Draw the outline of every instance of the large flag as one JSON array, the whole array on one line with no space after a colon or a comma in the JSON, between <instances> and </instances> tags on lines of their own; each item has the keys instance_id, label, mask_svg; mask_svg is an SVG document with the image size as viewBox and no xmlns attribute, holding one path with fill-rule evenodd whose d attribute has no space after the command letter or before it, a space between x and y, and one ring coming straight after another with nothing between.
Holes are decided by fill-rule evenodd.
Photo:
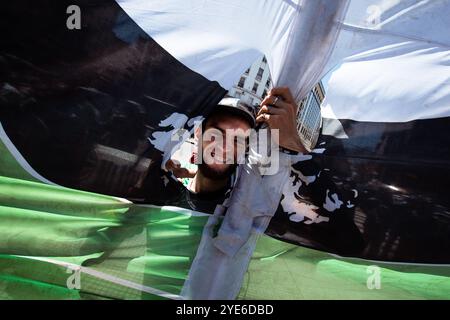
<instances>
[{"instance_id":1,"label":"large flag","mask_svg":"<svg viewBox=\"0 0 450 320\"><path fill-rule=\"evenodd\" d=\"M352 48L336 70L332 73L322 111L323 117L324 165L332 170L335 180L357 190L359 199L353 219L369 241L362 256L379 260L431 263L449 263L450 236L450 203L446 195L450 187L450 155L448 130L450 123L450 35L444 31L450 29L450 3L446 1L360 1L351 3L335 51L336 56L345 47ZM368 8L371 18L364 19L364 8Z\"/></svg>"},{"instance_id":2,"label":"large flag","mask_svg":"<svg viewBox=\"0 0 450 320\"><path fill-rule=\"evenodd\" d=\"M331 198L329 203L349 207L348 215L362 235L364 244L358 246L349 227L344 230L342 224L323 223L307 227L287 223L282 232L293 241L326 250L367 259L402 262L449 264L450 242L449 232L450 222L448 197L450 152L448 131L450 111L450 34L444 30L450 30L450 3L446 1L367 1L351 1L345 18L340 24L340 31L326 69L334 69L329 79L325 99L322 105L323 126L317 149L322 153L318 168L324 170L339 187L340 192L355 195L344 198L337 192L336 203ZM304 166L302 172L305 176L311 175ZM310 188L303 193L312 192L312 196L318 192ZM315 202L327 204L327 199L319 199Z\"/></svg>"},{"instance_id":3,"label":"large flag","mask_svg":"<svg viewBox=\"0 0 450 320\"><path fill-rule=\"evenodd\" d=\"M2 4L0 26L11 31L2 37L0 92L0 229L0 286L2 298L122 298L126 299L169 298L448 298L450 255L448 185L448 138L443 134L448 125L449 79L449 1L241 1L122 0L37 2L22 0ZM242 167L224 217L177 206L180 190L167 182L174 177L161 169L175 143L172 138L181 128L192 134L195 121L206 117L250 64L263 53L267 56L275 85L289 86L297 99L301 99L326 72L341 64L332 75L324 108L323 141L309 155L283 155L279 174L262 178L253 168Z\"/></svg>"}]
</instances>

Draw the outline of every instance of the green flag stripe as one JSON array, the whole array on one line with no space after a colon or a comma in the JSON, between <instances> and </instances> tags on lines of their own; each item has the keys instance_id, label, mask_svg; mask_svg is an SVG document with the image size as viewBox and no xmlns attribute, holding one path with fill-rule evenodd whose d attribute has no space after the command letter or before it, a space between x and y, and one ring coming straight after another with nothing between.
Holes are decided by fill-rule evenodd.
<instances>
[{"instance_id":1,"label":"green flag stripe","mask_svg":"<svg viewBox=\"0 0 450 320\"><path fill-rule=\"evenodd\" d=\"M114 276L92 269L71 263L61 261L52 259L35 257L28 257L24 256L23 258L26 258L45 262L58 265L68 269L81 272L92 276L93 277L117 284L121 286L131 288L140 291L163 297L169 299L181 300L183 298L181 296L173 294L147 286L130 281Z\"/></svg>"},{"instance_id":2,"label":"green flag stripe","mask_svg":"<svg viewBox=\"0 0 450 320\"><path fill-rule=\"evenodd\" d=\"M353 259L338 257L322 252L286 243L263 235L259 240L251 261L238 297L240 299L450 299L450 267L445 265L420 265L396 263L380 263L358 259ZM376 282L379 275L379 283Z\"/></svg>"},{"instance_id":3,"label":"green flag stripe","mask_svg":"<svg viewBox=\"0 0 450 320\"><path fill-rule=\"evenodd\" d=\"M62 299L78 297L61 289L70 275L63 267L48 266L54 263L66 265L82 266L82 285L79 298L150 299L161 299L179 296L196 253L208 215L179 208L138 205L112 197L36 182L0 176L0 254L3 254L0 263L1 288L6 288L4 292L12 292L9 297L17 299L34 297L38 299L44 290L50 298L60 297ZM56 285L54 292L47 293L48 287L37 284ZM18 287L12 291L12 283L16 283ZM100 275L105 279L100 279L96 275ZM163 296L154 295L161 292ZM27 255L28 259L20 258Z\"/></svg>"}]
</instances>

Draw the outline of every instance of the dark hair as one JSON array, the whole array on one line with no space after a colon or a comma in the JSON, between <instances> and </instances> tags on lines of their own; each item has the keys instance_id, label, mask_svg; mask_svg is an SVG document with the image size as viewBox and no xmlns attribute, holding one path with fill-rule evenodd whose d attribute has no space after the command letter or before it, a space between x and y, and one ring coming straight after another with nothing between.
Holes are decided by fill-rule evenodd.
<instances>
[{"instance_id":1,"label":"dark hair","mask_svg":"<svg viewBox=\"0 0 450 320\"><path fill-rule=\"evenodd\" d=\"M246 116L231 111L224 108L218 108L214 110L203 120L202 125L202 131L204 131L206 124L210 123L212 121L219 121L221 118L226 117L231 117L243 120L247 123L248 123L250 127L253 127L253 125Z\"/></svg>"}]
</instances>

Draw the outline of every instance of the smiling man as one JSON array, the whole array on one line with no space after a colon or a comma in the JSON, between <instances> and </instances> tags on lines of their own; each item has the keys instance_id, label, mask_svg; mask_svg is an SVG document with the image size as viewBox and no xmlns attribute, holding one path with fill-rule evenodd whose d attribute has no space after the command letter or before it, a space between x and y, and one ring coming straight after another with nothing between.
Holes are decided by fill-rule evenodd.
<instances>
[{"instance_id":1,"label":"smiling man","mask_svg":"<svg viewBox=\"0 0 450 320\"><path fill-rule=\"evenodd\" d=\"M250 129L254 128L256 121L252 108L239 100L234 98L224 98L207 118L203 121L201 126L195 132L196 145L198 149L194 153L192 159L197 165L197 170L189 170L173 159L169 160L166 165L166 169L179 179L189 178L189 182L184 186L178 182L179 198L171 204L203 212L213 213L217 204L222 204L233 184L233 177L239 164L244 161L246 141L250 133Z\"/></svg>"},{"instance_id":2,"label":"smiling man","mask_svg":"<svg viewBox=\"0 0 450 320\"><path fill-rule=\"evenodd\" d=\"M269 128L279 130L279 143L282 148L297 152L306 152L301 142L296 129L296 120L297 106L288 88L274 88L263 101L257 114L252 107L235 98L223 98L215 109L203 122L201 128L196 129L195 136L197 143L197 149L193 157L197 166L196 170L186 168L174 159L169 160L166 165L165 182L166 196L171 199L166 203L202 212L213 213L217 204L221 204L230 193L238 165L244 163L245 157L245 151L248 145L248 139L251 130L259 123L266 123ZM185 185L181 184L181 179L189 180Z\"/></svg>"}]
</instances>

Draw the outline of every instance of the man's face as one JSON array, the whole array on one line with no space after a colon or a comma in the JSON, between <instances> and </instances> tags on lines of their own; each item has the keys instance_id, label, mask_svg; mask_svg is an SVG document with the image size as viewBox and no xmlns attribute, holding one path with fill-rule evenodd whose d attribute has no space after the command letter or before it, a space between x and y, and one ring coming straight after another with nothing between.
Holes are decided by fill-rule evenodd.
<instances>
[{"instance_id":1,"label":"man's face","mask_svg":"<svg viewBox=\"0 0 450 320\"><path fill-rule=\"evenodd\" d=\"M236 116L223 115L212 119L207 122L204 129L202 143L202 161L199 168L203 175L211 179L223 179L232 175L245 150L245 142L250 132L250 126L247 121Z\"/></svg>"}]
</instances>

